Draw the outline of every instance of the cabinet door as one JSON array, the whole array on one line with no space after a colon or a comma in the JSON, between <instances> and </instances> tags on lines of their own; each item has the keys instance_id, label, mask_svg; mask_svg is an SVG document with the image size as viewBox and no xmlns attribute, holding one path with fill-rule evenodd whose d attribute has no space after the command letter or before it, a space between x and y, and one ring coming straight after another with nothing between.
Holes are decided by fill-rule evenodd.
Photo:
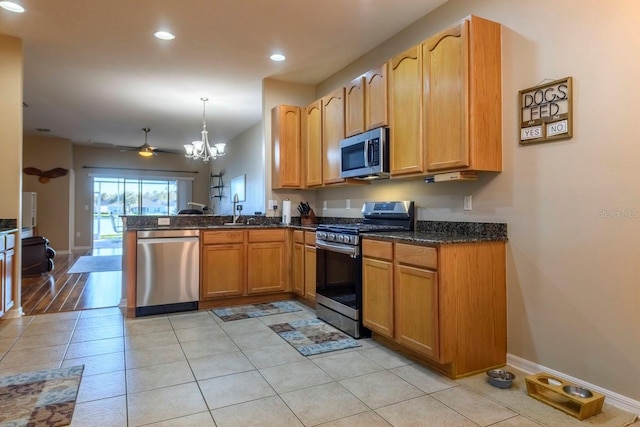
<instances>
[{"instance_id":1,"label":"cabinet door","mask_svg":"<svg viewBox=\"0 0 640 427\"><path fill-rule=\"evenodd\" d=\"M310 105L305 109L304 130L305 180L305 185L308 187L322 186L323 155L322 138L322 101L318 100Z\"/></svg>"},{"instance_id":2,"label":"cabinet door","mask_svg":"<svg viewBox=\"0 0 640 427\"><path fill-rule=\"evenodd\" d=\"M245 248L244 244L227 244L223 245L204 245L202 256L202 278L201 295L202 299L226 296L238 296L244 294L245 284Z\"/></svg>"},{"instance_id":3,"label":"cabinet door","mask_svg":"<svg viewBox=\"0 0 640 427\"><path fill-rule=\"evenodd\" d=\"M458 25L427 40L423 45L424 71L424 93L425 135L427 150L427 170L432 171L469 167L468 114L468 21L463 21Z\"/></svg>"},{"instance_id":4,"label":"cabinet door","mask_svg":"<svg viewBox=\"0 0 640 427\"><path fill-rule=\"evenodd\" d=\"M0 252L0 316L4 315L5 311L4 306L5 308L5 256L4 252ZM5 236L0 236L3 240Z\"/></svg>"},{"instance_id":5,"label":"cabinet door","mask_svg":"<svg viewBox=\"0 0 640 427\"><path fill-rule=\"evenodd\" d=\"M5 255L4 270L4 300L3 305L5 313L6 312L13 307L14 303L13 291L14 277L14 258L15 253L14 248L6 251Z\"/></svg>"},{"instance_id":6,"label":"cabinet door","mask_svg":"<svg viewBox=\"0 0 640 427\"><path fill-rule=\"evenodd\" d=\"M390 262L363 257L362 278L363 284L363 322L364 326L382 335L393 338L394 329L393 324L393 264Z\"/></svg>"},{"instance_id":7,"label":"cabinet door","mask_svg":"<svg viewBox=\"0 0 640 427\"><path fill-rule=\"evenodd\" d=\"M412 175L424 173L424 155L422 131L422 58L420 46L416 46L402 53L390 60L389 67L389 104L390 138L390 169L391 175Z\"/></svg>"},{"instance_id":8,"label":"cabinet door","mask_svg":"<svg viewBox=\"0 0 640 427\"><path fill-rule=\"evenodd\" d=\"M397 264L395 268L395 285L394 292L395 324L396 328L395 335L397 342L422 354L437 359L439 355L438 317L438 299L436 273L434 271Z\"/></svg>"},{"instance_id":9,"label":"cabinet door","mask_svg":"<svg viewBox=\"0 0 640 427\"><path fill-rule=\"evenodd\" d=\"M305 299L310 301L315 302L316 296L316 250L315 246L305 245L304 251L305 269Z\"/></svg>"},{"instance_id":10,"label":"cabinet door","mask_svg":"<svg viewBox=\"0 0 640 427\"><path fill-rule=\"evenodd\" d=\"M293 242L293 251L292 255L293 259L293 271L292 278L293 282L292 287L293 292L298 295L303 296L305 295L305 258L304 260L305 252L305 247L303 243Z\"/></svg>"},{"instance_id":11,"label":"cabinet door","mask_svg":"<svg viewBox=\"0 0 640 427\"><path fill-rule=\"evenodd\" d=\"M356 135L365 131L365 113L364 109L365 105L365 98L364 77L362 76L351 81L345 88L345 107L346 111L345 118L345 133L346 137Z\"/></svg>"},{"instance_id":12,"label":"cabinet door","mask_svg":"<svg viewBox=\"0 0 640 427\"><path fill-rule=\"evenodd\" d=\"M323 158L323 185L345 182L340 176L341 160L340 145L340 141L345 138L345 121L344 98L344 88L341 88L322 98L323 116L322 134Z\"/></svg>"},{"instance_id":13,"label":"cabinet door","mask_svg":"<svg viewBox=\"0 0 640 427\"><path fill-rule=\"evenodd\" d=\"M387 86L387 62L370 71L365 74L365 130L370 130L379 127L388 125L388 112L387 101L388 97Z\"/></svg>"},{"instance_id":14,"label":"cabinet door","mask_svg":"<svg viewBox=\"0 0 640 427\"><path fill-rule=\"evenodd\" d=\"M247 249L248 294L252 294L268 292L285 291L285 242L266 242L264 243L249 243Z\"/></svg>"},{"instance_id":15,"label":"cabinet door","mask_svg":"<svg viewBox=\"0 0 640 427\"><path fill-rule=\"evenodd\" d=\"M299 107L283 105L272 108L272 189L291 188L301 188L302 184L302 156L301 133L301 112Z\"/></svg>"}]
</instances>

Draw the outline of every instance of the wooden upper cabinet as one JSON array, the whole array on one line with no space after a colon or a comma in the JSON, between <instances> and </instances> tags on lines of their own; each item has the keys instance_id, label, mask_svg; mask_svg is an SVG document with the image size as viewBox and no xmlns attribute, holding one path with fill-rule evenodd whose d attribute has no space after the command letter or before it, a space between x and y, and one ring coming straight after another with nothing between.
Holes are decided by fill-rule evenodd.
<instances>
[{"instance_id":1,"label":"wooden upper cabinet","mask_svg":"<svg viewBox=\"0 0 640 427\"><path fill-rule=\"evenodd\" d=\"M389 115L390 137L390 172L392 176L408 176L422 174L425 170L424 147L422 133L422 55L420 46L415 46L391 59L389 63Z\"/></svg>"},{"instance_id":2,"label":"wooden upper cabinet","mask_svg":"<svg viewBox=\"0 0 640 427\"><path fill-rule=\"evenodd\" d=\"M375 128L388 125L387 98L387 64L385 63L378 67L351 81L345 88L345 131L346 137L352 136Z\"/></svg>"},{"instance_id":3,"label":"wooden upper cabinet","mask_svg":"<svg viewBox=\"0 0 640 427\"><path fill-rule=\"evenodd\" d=\"M345 107L346 111L345 118L345 135L347 137L359 134L365 131L365 80L364 76L360 76L349 83L345 88Z\"/></svg>"},{"instance_id":4,"label":"wooden upper cabinet","mask_svg":"<svg viewBox=\"0 0 640 427\"><path fill-rule=\"evenodd\" d=\"M501 110L501 81L500 24L473 16L467 19L427 40L423 45L424 77L424 131L427 150L426 157L428 172L459 170L502 171Z\"/></svg>"},{"instance_id":5,"label":"wooden upper cabinet","mask_svg":"<svg viewBox=\"0 0 640 427\"><path fill-rule=\"evenodd\" d=\"M343 87L322 98L322 130L323 164L322 175L323 185L341 183L345 182L344 178L340 178L341 158L340 147L340 141L345 138L345 91Z\"/></svg>"},{"instance_id":6,"label":"wooden upper cabinet","mask_svg":"<svg viewBox=\"0 0 640 427\"><path fill-rule=\"evenodd\" d=\"M388 97L387 84L387 63L383 63L378 67L366 73L364 77L365 91L364 103L365 105L365 131L379 127L388 125L388 110L387 101Z\"/></svg>"},{"instance_id":7,"label":"wooden upper cabinet","mask_svg":"<svg viewBox=\"0 0 640 427\"><path fill-rule=\"evenodd\" d=\"M318 100L311 104L304 110L303 123L303 130L304 134L303 143L303 149L305 161L305 177L304 181L306 187L313 187L322 186L323 182L322 177L322 164L323 158L322 135L322 100Z\"/></svg>"},{"instance_id":8,"label":"wooden upper cabinet","mask_svg":"<svg viewBox=\"0 0 640 427\"><path fill-rule=\"evenodd\" d=\"M280 105L272 109L272 189L293 188L303 188L302 171L301 117L301 108L294 106Z\"/></svg>"}]
</instances>

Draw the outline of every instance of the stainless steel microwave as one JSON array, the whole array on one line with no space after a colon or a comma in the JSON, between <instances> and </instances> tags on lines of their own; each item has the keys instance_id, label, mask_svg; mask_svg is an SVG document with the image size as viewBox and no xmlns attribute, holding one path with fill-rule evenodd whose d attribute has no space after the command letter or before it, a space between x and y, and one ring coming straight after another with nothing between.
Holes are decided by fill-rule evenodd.
<instances>
[{"instance_id":1,"label":"stainless steel microwave","mask_svg":"<svg viewBox=\"0 0 640 427\"><path fill-rule=\"evenodd\" d=\"M340 142L341 172L340 174L341 178L355 178L364 179L389 178L389 163L388 154L389 150L388 141L388 128L384 127L380 127L345 139Z\"/></svg>"}]
</instances>

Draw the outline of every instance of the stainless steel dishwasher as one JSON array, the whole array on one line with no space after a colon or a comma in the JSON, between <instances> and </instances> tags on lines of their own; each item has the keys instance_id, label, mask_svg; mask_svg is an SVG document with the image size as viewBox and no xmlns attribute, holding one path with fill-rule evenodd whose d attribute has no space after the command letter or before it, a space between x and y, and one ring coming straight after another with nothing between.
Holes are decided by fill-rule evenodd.
<instances>
[{"instance_id":1,"label":"stainless steel dishwasher","mask_svg":"<svg viewBox=\"0 0 640 427\"><path fill-rule=\"evenodd\" d=\"M199 248L199 230L155 230L151 231L137 231L137 249L136 316L140 316L198 309L200 259Z\"/></svg>"}]
</instances>

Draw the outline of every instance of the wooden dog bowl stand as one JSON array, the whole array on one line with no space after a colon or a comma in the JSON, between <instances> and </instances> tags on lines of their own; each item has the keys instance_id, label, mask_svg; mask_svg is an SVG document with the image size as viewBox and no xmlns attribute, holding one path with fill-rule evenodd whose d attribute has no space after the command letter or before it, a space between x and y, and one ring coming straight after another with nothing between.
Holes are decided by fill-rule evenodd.
<instances>
[{"instance_id":1,"label":"wooden dog bowl stand","mask_svg":"<svg viewBox=\"0 0 640 427\"><path fill-rule=\"evenodd\" d=\"M564 391L562 387L569 386L577 386L545 373L539 373L525 377L525 381L527 386L527 391L530 396L581 420L601 412L603 405L605 396L601 394L591 390L592 396L584 398L570 394ZM550 384L549 380L560 383L558 385Z\"/></svg>"}]
</instances>

